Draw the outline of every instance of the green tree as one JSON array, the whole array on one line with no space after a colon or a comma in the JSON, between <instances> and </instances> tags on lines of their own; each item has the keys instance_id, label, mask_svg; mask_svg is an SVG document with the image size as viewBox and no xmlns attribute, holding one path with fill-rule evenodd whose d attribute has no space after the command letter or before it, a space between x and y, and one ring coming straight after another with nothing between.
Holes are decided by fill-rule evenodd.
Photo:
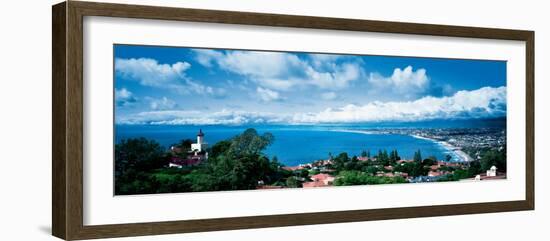
<instances>
[{"instance_id":1,"label":"green tree","mask_svg":"<svg viewBox=\"0 0 550 241\"><path fill-rule=\"evenodd\" d=\"M286 181L286 186L290 188L295 188L302 187L302 184L296 177L292 176L290 177L288 177Z\"/></svg>"},{"instance_id":2,"label":"green tree","mask_svg":"<svg viewBox=\"0 0 550 241\"><path fill-rule=\"evenodd\" d=\"M241 134L233 138L230 145L229 152L233 155L257 155L273 142L274 136L270 133L264 133L261 137L254 128L250 128L246 130Z\"/></svg>"},{"instance_id":3,"label":"green tree","mask_svg":"<svg viewBox=\"0 0 550 241\"><path fill-rule=\"evenodd\" d=\"M395 163L399 160L401 160L401 158L398 153L395 149L390 152L389 160L391 165L395 165Z\"/></svg>"},{"instance_id":4,"label":"green tree","mask_svg":"<svg viewBox=\"0 0 550 241\"><path fill-rule=\"evenodd\" d=\"M350 161L350 159L347 153L345 152L343 152L341 153L333 159L334 167L337 171L345 170L347 166L347 165Z\"/></svg>"},{"instance_id":5,"label":"green tree","mask_svg":"<svg viewBox=\"0 0 550 241\"><path fill-rule=\"evenodd\" d=\"M148 170L161 167L167 164L163 149L157 141L148 140L144 138L137 138L133 139L127 139L120 141L120 143L115 145L115 173L120 174L129 169L134 169L139 171L144 170Z\"/></svg>"},{"instance_id":6,"label":"green tree","mask_svg":"<svg viewBox=\"0 0 550 241\"><path fill-rule=\"evenodd\" d=\"M489 170L492 166L496 166L498 171L502 171L505 172L506 170L506 148L505 148L501 150L491 150L485 151L482 155L480 162L481 160L481 167L483 171Z\"/></svg>"},{"instance_id":7,"label":"green tree","mask_svg":"<svg viewBox=\"0 0 550 241\"><path fill-rule=\"evenodd\" d=\"M385 149L383 150L379 150L378 153L377 158L377 162L378 164L386 166L390 164L390 159L388 154L386 150Z\"/></svg>"},{"instance_id":8,"label":"green tree","mask_svg":"<svg viewBox=\"0 0 550 241\"><path fill-rule=\"evenodd\" d=\"M214 146L212 146L210 153L209 152L210 157L215 158L224 153L228 151L231 145L231 141L227 140L217 142Z\"/></svg>"},{"instance_id":9,"label":"green tree","mask_svg":"<svg viewBox=\"0 0 550 241\"><path fill-rule=\"evenodd\" d=\"M483 172L481 167L481 163L478 161L473 161L469 163L468 170L468 176L472 177Z\"/></svg>"},{"instance_id":10,"label":"green tree","mask_svg":"<svg viewBox=\"0 0 550 241\"><path fill-rule=\"evenodd\" d=\"M191 145L193 142L193 140L189 139L185 139L181 140L179 144L177 145L184 150L189 150L191 149Z\"/></svg>"},{"instance_id":11,"label":"green tree","mask_svg":"<svg viewBox=\"0 0 550 241\"><path fill-rule=\"evenodd\" d=\"M214 157L209 159L207 163L204 167L199 169L190 177L194 185L192 186L194 191L233 190L255 189L260 180L267 184L272 184L281 180L292 174L281 169L281 165L275 156L271 162L262 152L267 146L273 142L274 138L270 133L259 135L255 129L248 129L241 134L212 148L215 153Z\"/></svg>"},{"instance_id":12,"label":"green tree","mask_svg":"<svg viewBox=\"0 0 550 241\"><path fill-rule=\"evenodd\" d=\"M431 156L427 158L422 161L422 165L425 166L431 166L437 164L437 160L433 158L436 158L432 156Z\"/></svg>"},{"instance_id":13,"label":"green tree","mask_svg":"<svg viewBox=\"0 0 550 241\"><path fill-rule=\"evenodd\" d=\"M421 151L419 150L417 150L414 154L413 160L416 162L420 163L422 160Z\"/></svg>"}]
</instances>

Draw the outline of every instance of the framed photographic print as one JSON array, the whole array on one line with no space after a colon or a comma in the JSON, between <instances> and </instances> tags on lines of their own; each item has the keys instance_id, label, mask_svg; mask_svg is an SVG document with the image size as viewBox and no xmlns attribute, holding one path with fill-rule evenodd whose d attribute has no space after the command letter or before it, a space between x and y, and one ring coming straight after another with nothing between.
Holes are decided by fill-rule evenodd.
<instances>
[{"instance_id":1,"label":"framed photographic print","mask_svg":"<svg viewBox=\"0 0 550 241\"><path fill-rule=\"evenodd\" d=\"M330 223L527 210L534 210L534 32L530 31L238 12L69 1L53 6L53 219L53 235L68 240Z\"/></svg>"}]
</instances>

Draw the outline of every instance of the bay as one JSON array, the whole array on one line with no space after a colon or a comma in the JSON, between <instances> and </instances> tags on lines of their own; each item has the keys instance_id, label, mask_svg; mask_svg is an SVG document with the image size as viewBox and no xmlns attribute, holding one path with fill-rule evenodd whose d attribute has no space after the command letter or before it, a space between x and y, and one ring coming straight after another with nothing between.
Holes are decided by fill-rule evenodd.
<instances>
[{"instance_id":1,"label":"bay","mask_svg":"<svg viewBox=\"0 0 550 241\"><path fill-rule=\"evenodd\" d=\"M219 141L231 138L241 133L248 128L254 128L261 134L268 132L274 134L275 140L264 152L269 157L277 156L278 161L288 166L294 166L328 158L330 152L335 156L342 152L346 152L351 156L355 155L359 156L363 150L370 150L372 156L380 150L385 149L389 151L396 149L403 159L412 159L415 151L420 150L423 157L434 156L439 160L443 160L448 153L452 156L452 162L461 160L455 153L436 142L429 140L416 138L408 135L388 134L379 134L352 132L350 130L370 127L363 125L279 125L239 126L228 126L214 125L206 126L184 125L115 125L115 142L119 143L122 139L143 137L157 141L163 146L167 148L183 139L196 140L196 135L201 128L205 135L205 141L211 146ZM393 128L396 126L384 126L381 128Z\"/></svg>"}]
</instances>

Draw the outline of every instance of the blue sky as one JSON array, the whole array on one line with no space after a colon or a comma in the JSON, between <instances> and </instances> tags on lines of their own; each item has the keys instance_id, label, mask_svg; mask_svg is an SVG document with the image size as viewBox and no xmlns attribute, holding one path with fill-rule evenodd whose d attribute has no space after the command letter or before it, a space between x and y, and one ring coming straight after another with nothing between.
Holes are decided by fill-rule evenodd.
<instances>
[{"instance_id":1,"label":"blue sky","mask_svg":"<svg viewBox=\"0 0 550 241\"><path fill-rule=\"evenodd\" d=\"M115 121L120 124L240 124L299 123L345 123L387 121L415 121L433 119L455 119L500 117L506 115L506 62L501 61L375 56L234 50L144 46L114 45L115 91Z\"/></svg>"}]
</instances>

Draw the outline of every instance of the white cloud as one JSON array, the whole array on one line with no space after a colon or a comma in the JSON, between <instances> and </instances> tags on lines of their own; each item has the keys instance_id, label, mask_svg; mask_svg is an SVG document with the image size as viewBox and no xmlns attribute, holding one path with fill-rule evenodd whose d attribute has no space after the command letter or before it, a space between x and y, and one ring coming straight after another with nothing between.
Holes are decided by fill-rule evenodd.
<instances>
[{"instance_id":1,"label":"white cloud","mask_svg":"<svg viewBox=\"0 0 550 241\"><path fill-rule=\"evenodd\" d=\"M164 110L175 109L173 108L177 107L177 103L174 101L166 97L163 97L159 99L151 98L147 98L148 101L149 99L149 105L152 110Z\"/></svg>"},{"instance_id":2,"label":"white cloud","mask_svg":"<svg viewBox=\"0 0 550 241\"><path fill-rule=\"evenodd\" d=\"M226 52L223 58L219 58L218 61L221 67L229 71L244 75L261 78L273 78L288 75L292 69L301 67L302 62L296 55L284 53L274 52L241 51L229 51L231 52Z\"/></svg>"},{"instance_id":3,"label":"white cloud","mask_svg":"<svg viewBox=\"0 0 550 241\"><path fill-rule=\"evenodd\" d=\"M506 115L506 87L501 87L495 88L489 87L485 87L476 90L468 91L460 91L449 97L442 97L438 98L429 96L412 101L400 102L372 102L362 106L350 104L340 108L335 109L329 108L321 112L315 113L296 114L293 118L292 122L299 123L311 123L362 122L385 121L414 121L435 119L474 118L500 117Z\"/></svg>"},{"instance_id":4,"label":"white cloud","mask_svg":"<svg viewBox=\"0 0 550 241\"><path fill-rule=\"evenodd\" d=\"M223 110L221 111L211 113L207 113L199 111L165 110L163 111L154 111L144 112L124 117L120 117L116 120L118 124L140 124L163 125L231 125L252 124L281 123L285 121L277 114L271 113L236 111Z\"/></svg>"},{"instance_id":5,"label":"white cloud","mask_svg":"<svg viewBox=\"0 0 550 241\"><path fill-rule=\"evenodd\" d=\"M280 94L277 92L269 89L265 89L261 87L257 87L256 91L260 99L267 102L279 100L281 100Z\"/></svg>"},{"instance_id":6,"label":"white cloud","mask_svg":"<svg viewBox=\"0 0 550 241\"><path fill-rule=\"evenodd\" d=\"M131 79L138 81L141 85L145 86L170 89L182 94L187 94L191 93L202 94L218 95L222 94L223 90L219 90L193 81L184 74L191 66L188 62L177 62L173 64L160 64L157 60L148 58L128 59L117 58L115 61L115 71Z\"/></svg>"},{"instance_id":7,"label":"white cloud","mask_svg":"<svg viewBox=\"0 0 550 241\"><path fill-rule=\"evenodd\" d=\"M132 92L128 91L126 88L118 89L115 88L115 102L117 106L121 107L130 105L136 102L137 100L134 96Z\"/></svg>"},{"instance_id":8,"label":"white cloud","mask_svg":"<svg viewBox=\"0 0 550 241\"><path fill-rule=\"evenodd\" d=\"M213 61L215 59L222 57L223 53L214 50L208 49L193 49L191 50L198 54L196 54L196 60L202 65L208 67L212 67Z\"/></svg>"},{"instance_id":9,"label":"white cloud","mask_svg":"<svg viewBox=\"0 0 550 241\"><path fill-rule=\"evenodd\" d=\"M131 78L139 81L141 85L148 86L159 87L176 84L183 79L185 75L185 71L191 67L190 63L184 62L177 62L171 65L169 64L159 64L156 60L147 58L141 58L137 59L133 58L129 59L125 59L117 58L115 61L115 70L120 73Z\"/></svg>"},{"instance_id":10,"label":"white cloud","mask_svg":"<svg viewBox=\"0 0 550 241\"><path fill-rule=\"evenodd\" d=\"M407 66L405 69L395 68L391 76L387 77L381 75L381 74L374 72L369 75L368 81L371 85L373 87L372 92L381 92L392 93L396 94L405 95L405 97L414 97L427 91L429 87L430 81L425 69L418 69L415 71L412 66Z\"/></svg>"},{"instance_id":11,"label":"white cloud","mask_svg":"<svg viewBox=\"0 0 550 241\"><path fill-rule=\"evenodd\" d=\"M334 92L326 92L321 94L321 98L325 100L333 100L337 98L338 97L336 93Z\"/></svg>"},{"instance_id":12,"label":"white cloud","mask_svg":"<svg viewBox=\"0 0 550 241\"><path fill-rule=\"evenodd\" d=\"M121 116L116 120L118 124L166 124L177 125L194 124L198 125L211 124L222 124L235 125L261 123L313 124L318 123L352 123L386 121L416 121L436 119L456 119L501 117L506 115L506 87L486 87L475 90L469 91L460 91L449 97L424 97L414 101L398 102L372 102L362 106L350 104L339 108L329 108L321 112L309 113L290 113L286 114L265 112L232 111L226 110L210 113L199 111L180 111L170 110L143 112L126 116Z\"/></svg>"},{"instance_id":13,"label":"white cloud","mask_svg":"<svg viewBox=\"0 0 550 241\"><path fill-rule=\"evenodd\" d=\"M347 63L340 65L334 65L331 72L320 72L310 66L307 67L306 70L307 77L312 85L315 85L323 89L333 89L331 88L341 89L349 86L350 82L359 78L361 73L361 67L356 64Z\"/></svg>"},{"instance_id":14,"label":"white cloud","mask_svg":"<svg viewBox=\"0 0 550 241\"><path fill-rule=\"evenodd\" d=\"M336 60L343 58L343 55L329 54L310 54L307 56L311 59L311 63L317 68L322 68L328 66L330 67Z\"/></svg>"},{"instance_id":15,"label":"white cloud","mask_svg":"<svg viewBox=\"0 0 550 241\"><path fill-rule=\"evenodd\" d=\"M341 88L345 88L353 81L358 79L363 71L357 63L348 62L340 64L336 64L336 58L331 55L323 55L323 57L311 57L307 59L300 59L297 55L289 53L273 52L247 51L233 51L195 50L197 62L207 67L212 67L215 62L221 69L244 76L253 81L264 88L268 88L273 90L286 91L296 87L311 86L316 86L322 89Z\"/></svg>"}]
</instances>

